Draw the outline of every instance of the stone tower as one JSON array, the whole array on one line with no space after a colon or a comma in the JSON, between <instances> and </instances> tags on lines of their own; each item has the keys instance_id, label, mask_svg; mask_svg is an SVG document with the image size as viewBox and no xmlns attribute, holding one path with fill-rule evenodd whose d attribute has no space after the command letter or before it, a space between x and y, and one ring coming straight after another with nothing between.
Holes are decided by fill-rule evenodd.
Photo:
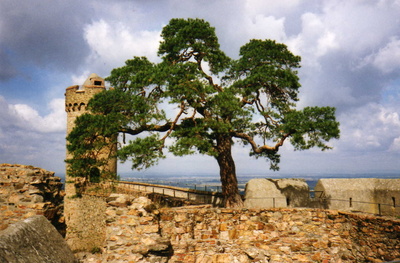
<instances>
[{"instance_id":1,"label":"stone tower","mask_svg":"<svg viewBox=\"0 0 400 263\"><path fill-rule=\"evenodd\" d=\"M83 84L81 87L78 85L71 86L66 89L65 98L65 109L67 113L67 135L74 129L75 123L76 118L83 114L88 112L87 109L87 105L90 99L96 94L106 89L104 79L100 77L96 74L92 73ZM106 170L116 174L117 170L117 160L111 157L106 168ZM111 155L116 152L116 143L112 143L109 148L103 151L107 158ZM67 158L71 157L67 151Z\"/></svg>"},{"instance_id":2,"label":"stone tower","mask_svg":"<svg viewBox=\"0 0 400 263\"><path fill-rule=\"evenodd\" d=\"M73 250L84 250L89 251L94 248L102 246L105 236L104 230L105 218L105 200L84 194L81 198L76 198L75 182L76 178L70 177L67 171L66 176L65 190L66 194L64 201L64 214L67 227L66 239L68 243ZM76 118L83 114L88 112L87 107L89 101L94 95L103 91L106 89L104 79L93 73L87 79L82 86L76 85L68 87L65 94L65 109L67 113L67 135L74 129ZM105 169L116 174L117 170L117 162L116 158L110 158L107 166ZM103 153L108 159L116 150L116 142L113 142L108 149L104 149ZM67 150L67 159L71 157Z\"/></svg>"},{"instance_id":3,"label":"stone tower","mask_svg":"<svg viewBox=\"0 0 400 263\"><path fill-rule=\"evenodd\" d=\"M65 98L65 109L67 113L67 135L71 132L75 125L74 123L77 117L87 112L86 107L90 99L96 94L104 90L105 90L105 86L104 79L100 77L96 74L92 73L87 79L81 87L78 85L71 86L66 89Z\"/></svg>"}]
</instances>

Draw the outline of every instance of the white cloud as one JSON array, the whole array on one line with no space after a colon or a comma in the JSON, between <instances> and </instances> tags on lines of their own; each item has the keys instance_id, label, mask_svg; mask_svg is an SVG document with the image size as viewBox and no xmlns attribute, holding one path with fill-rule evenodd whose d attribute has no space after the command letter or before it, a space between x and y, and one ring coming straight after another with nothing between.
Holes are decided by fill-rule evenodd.
<instances>
[{"instance_id":1,"label":"white cloud","mask_svg":"<svg viewBox=\"0 0 400 263\"><path fill-rule=\"evenodd\" d=\"M90 75L91 73L95 73L98 74L95 72L90 72L87 70L78 75L72 75L71 80L72 80L71 84L72 82L71 86L74 85L82 85ZM104 78L104 76L99 76L102 77Z\"/></svg>"},{"instance_id":2,"label":"white cloud","mask_svg":"<svg viewBox=\"0 0 400 263\"><path fill-rule=\"evenodd\" d=\"M100 20L86 26L84 30L84 36L92 51L89 61L92 63L106 64L107 66L112 68L116 66L120 66L124 61L133 57L134 56L145 56L153 61L157 61L157 52L160 39L160 31L150 31L144 30L136 32L132 32L129 27L126 26L122 23L111 23L104 20Z\"/></svg>"},{"instance_id":3,"label":"white cloud","mask_svg":"<svg viewBox=\"0 0 400 263\"><path fill-rule=\"evenodd\" d=\"M287 12L288 10L292 10L300 5L300 0L288 0L284 1L266 0L246 0L246 8L249 13L249 14L260 13L268 13Z\"/></svg>"},{"instance_id":4,"label":"white cloud","mask_svg":"<svg viewBox=\"0 0 400 263\"><path fill-rule=\"evenodd\" d=\"M337 50L339 48L339 44L337 43L336 34L329 29L325 24L322 17L318 15L311 13L306 13L301 16L302 24L302 29L301 33L294 37L288 40L288 45L292 51L296 54L301 55L303 59L303 65L308 66L315 68L319 68L320 66L318 59L331 51Z\"/></svg>"},{"instance_id":5,"label":"white cloud","mask_svg":"<svg viewBox=\"0 0 400 263\"><path fill-rule=\"evenodd\" d=\"M393 141L393 142L390 147L389 150L392 152L400 153L400 136L396 138Z\"/></svg>"},{"instance_id":6,"label":"white cloud","mask_svg":"<svg viewBox=\"0 0 400 263\"><path fill-rule=\"evenodd\" d=\"M324 2L323 12L321 16L326 27L333 31L337 35L339 44L343 49L351 51L354 54L362 54L367 50L375 47L385 41L388 35L395 33L398 26L397 15L400 10L398 5L394 4L393 1L372 1L374 2L352 0L350 1L344 0L338 1L337 0Z\"/></svg>"},{"instance_id":7,"label":"white cloud","mask_svg":"<svg viewBox=\"0 0 400 263\"><path fill-rule=\"evenodd\" d=\"M303 65L308 65L316 67L320 66L319 58L329 53L338 51L347 54L349 61L354 60L356 64L358 58L367 57L374 53L380 46L388 41L388 38L398 34L399 26L396 13L400 12L400 6L390 1L371 2L369 3L361 1L335 1L323 1L320 9L315 9L308 12L304 12L301 16L301 31L296 35L289 37L288 44L295 53L300 54L303 58ZM387 47L392 51L397 49L397 42ZM392 59L392 63L395 63L395 59Z\"/></svg>"},{"instance_id":8,"label":"white cloud","mask_svg":"<svg viewBox=\"0 0 400 263\"><path fill-rule=\"evenodd\" d=\"M30 106L25 104L9 104L4 97L0 96L0 158L1 162L28 164L41 167L45 169L61 172L64 170L65 146L65 137L66 115L64 108L64 99L54 99L48 104L49 113L42 117L37 111Z\"/></svg>"},{"instance_id":9,"label":"white cloud","mask_svg":"<svg viewBox=\"0 0 400 263\"><path fill-rule=\"evenodd\" d=\"M372 55L367 58L367 62L369 59L373 65L384 73L390 73L394 71L398 71L400 68L400 39L399 39L395 37L391 39L391 40L387 45L380 49L377 53Z\"/></svg>"},{"instance_id":10,"label":"white cloud","mask_svg":"<svg viewBox=\"0 0 400 263\"><path fill-rule=\"evenodd\" d=\"M279 42L285 41L286 37L285 30L284 26L285 18L280 18L278 19L273 16L266 16L259 14L254 17L254 18L249 20L247 28L249 38L258 39L273 39Z\"/></svg>"},{"instance_id":11,"label":"white cloud","mask_svg":"<svg viewBox=\"0 0 400 263\"><path fill-rule=\"evenodd\" d=\"M8 104L5 109L2 113L4 118L8 118L8 121L12 121L13 125L17 126L22 129L33 131L41 133L46 133L61 132L65 130L66 116L64 108L64 99L54 99L49 103L49 107L50 113L45 116L40 116L37 110L33 109L31 106L24 104ZM6 103L3 97L2 103L6 104Z\"/></svg>"},{"instance_id":12,"label":"white cloud","mask_svg":"<svg viewBox=\"0 0 400 263\"><path fill-rule=\"evenodd\" d=\"M381 107L377 115L378 122L379 120L383 125L385 128L385 130L392 130L390 129L391 127L395 128L400 129L400 126L399 113L397 112L391 110L393 109Z\"/></svg>"},{"instance_id":13,"label":"white cloud","mask_svg":"<svg viewBox=\"0 0 400 263\"><path fill-rule=\"evenodd\" d=\"M374 151L387 151L394 147L393 145L397 145L400 132L400 126L399 109L394 108L389 106L385 106L373 103L370 103L353 111L342 114L339 119L341 123L341 137L339 146L342 150L361 151L367 150Z\"/></svg>"}]
</instances>

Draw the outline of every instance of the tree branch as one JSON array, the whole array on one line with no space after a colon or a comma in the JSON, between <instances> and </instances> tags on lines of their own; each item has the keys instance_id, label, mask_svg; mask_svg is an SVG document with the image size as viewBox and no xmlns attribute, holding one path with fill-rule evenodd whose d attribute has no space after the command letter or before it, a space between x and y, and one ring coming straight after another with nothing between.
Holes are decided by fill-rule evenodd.
<instances>
[{"instance_id":1,"label":"tree branch","mask_svg":"<svg viewBox=\"0 0 400 263\"><path fill-rule=\"evenodd\" d=\"M204 71L201 65L202 59L203 56L201 55L197 56L195 56L196 61L198 66L198 68L202 73L204 76L208 81L211 86L215 88L218 92L222 92L223 91L222 87L216 84L214 84L213 78L204 72Z\"/></svg>"},{"instance_id":2,"label":"tree branch","mask_svg":"<svg viewBox=\"0 0 400 263\"><path fill-rule=\"evenodd\" d=\"M173 123L171 122L169 122L163 125L143 125L135 129L127 128L122 128L118 131L124 133L126 133L132 135L136 135L142 133L140 132L148 131L152 131L163 132L168 131L171 127Z\"/></svg>"},{"instance_id":3,"label":"tree branch","mask_svg":"<svg viewBox=\"0 0 400 263\"><path fill-rule=\"evenodd\" d=\"M254 152L257 153L276 151L280 150L279 149L283 144L286 139L287 138L291 135L290 133L284 134L274 146L265 145L259 146L258 147L256 143L253 138L254 137L248 136L250 135L243 133L233 132L231 133L233 137L238 138L245 140L250 143L251 146Z\"/></svg>"},{"instance_id":4,"label":"tree branch","mask_svg":"<svg viewBox=\"0 0 400 263\"><path fill-rule=\"evenodd\" d=\"M163 141L164 141L162 147L164 146L165 139L169 136L175 127L180 117L184 112L185 108L185 104L182 100L180 107L180 110L175 119L171 124L169 129L162 139L160 140Z\"/></svg>"}]
</instances>

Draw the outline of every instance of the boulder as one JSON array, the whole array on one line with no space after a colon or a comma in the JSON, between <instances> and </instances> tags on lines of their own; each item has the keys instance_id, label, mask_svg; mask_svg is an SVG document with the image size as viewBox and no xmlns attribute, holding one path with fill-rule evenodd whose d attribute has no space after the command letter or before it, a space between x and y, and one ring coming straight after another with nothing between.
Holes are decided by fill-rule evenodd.
<instances>
[{"instance_id":1,"label":"boulder","mask_svg":"<svg viewBox=\"0 0 400 263\"><path fill-rule=\"evenodd\" d=\"M57 263L61 262L68 263L73 263L78 262L66 242L51 223L43 216L34 216L22 221L20 221L10 226L6 229L0 232L0 262L36 263Z\"/></svg>"}]
</instances>

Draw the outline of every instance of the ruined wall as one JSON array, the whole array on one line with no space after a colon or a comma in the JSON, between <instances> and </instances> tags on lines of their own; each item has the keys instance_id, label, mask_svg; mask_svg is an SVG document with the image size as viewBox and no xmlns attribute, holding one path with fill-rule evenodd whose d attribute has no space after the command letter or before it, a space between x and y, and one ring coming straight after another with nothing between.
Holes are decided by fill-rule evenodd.
<instances>
[{"instance_id":1,"label":"ruined wall","mask_svg":"<svg viewBox=\"0 0 400 263\"><path fill-rule=\"evenodd\" d=\"M380 210L381 214L395 216L400 217L400 179L375 179L374 198L374 202L382 205L380 206ZM379 206L378 209L379 211Z\"/></svg>"},{"instance_id":2,"label":"ruined wall","mask_svg":"<svg viewBox=\"0 0 400 263\"><path fill-rule=\"evenodd\" d=\"M62 232L64 220L62 216L62 202L64 194L60 177L54 177L54 172L47 171L43 169L27 165L13 164L0 164L0 231L6 228L11 224L35 215L43 215L49 220Z\"/></svg>"},{"instance_id":3,"label":"ruined wall","mask_svg":"<svg viewBox=\"0 0 400 263\"><path fill-rule=\"evenodd\" d=\"M246 208L264 208L287 207L308 207L310 202L309 191L309 187L304 179L291 179L252 179L246 184L245 201L244 203Z\"/></svg>"},{"instance_id":4,"label":"ruined wall","mask_svg":"<svg viewBox=\"0 0 400 263\"><path fill-rule=\"evenodd\" d=\"M320 179L315 188L316 196L320 196L323 206L321 207L328 209L335 209L349 211L360 211L369 213L396 216L400 216L400 206L398 202L400 199L400 179L389 179L367 178L359 178L355 179Z\"/></svg>"},{"instance_id":5,"label":"ruined wall","mask_svg":"<svg viewBox=\"0 0 400 263\"><path fill-rule=\"evenodd\" d=\"M270 209L244 209L240 210L216 208L209 206L201 206L159 209L144 197L134 199L130 196L114 194L107 201L106 240L101 248L103 253L86 257L82 262L152 262L199 263L212 262L225 263L238 262L243 263L260 262L374 262L400 260L400 219L377 217L370 215L315 209L296 209L292 208Z\"/></svg>"}]
</instances>

